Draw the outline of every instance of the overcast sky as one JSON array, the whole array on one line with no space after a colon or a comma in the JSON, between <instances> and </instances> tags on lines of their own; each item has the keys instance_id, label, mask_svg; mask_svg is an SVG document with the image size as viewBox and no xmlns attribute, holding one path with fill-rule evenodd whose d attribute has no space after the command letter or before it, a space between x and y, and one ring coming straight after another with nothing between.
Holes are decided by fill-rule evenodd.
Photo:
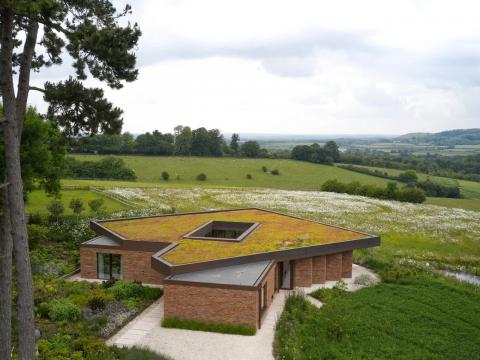
<instances>
[{"instance_id":1,"label":"overcast sky","mask_svg":"<svg viewBox=\"0 0 480 360\"><path fill-rule=\"evenodd\" d=\"M105 90L109 99L124 110L124 130L136 133L155 130L170 131L178 124L219 129L225 132L303 134L395 134L420 131L438 131L455 128L480 127L480 1L336 0L332 1L232 0L134 0L130 21L138 22L143 33L137 53L140 73L137 81L126 85L122 90ZM50 69L34 77L34 84L41 85L44 80L60 80L72 72L67 61L62 67ZM40 95L32 92L31 102L44 111Z\"/></svg>"}]
</instances>

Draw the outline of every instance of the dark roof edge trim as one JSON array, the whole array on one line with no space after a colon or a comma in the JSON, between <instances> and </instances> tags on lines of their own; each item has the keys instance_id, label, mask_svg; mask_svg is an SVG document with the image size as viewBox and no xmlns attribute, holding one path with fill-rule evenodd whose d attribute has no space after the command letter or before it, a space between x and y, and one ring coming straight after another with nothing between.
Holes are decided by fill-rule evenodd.
<instances>
[{"instance_id":1,"label":"dark roof edge trim","mask_svg":"<svg viewBox=\"0 0 480 360\"><path fill-rule=\"evenodd\" d=\"M179 274L214 268L260 261L267 260L283 261L284 260L292 260L325 255L346 251L363 248L375 247L380 245L380 237L376 237L372 236L361 239L330 243L297 248L260 253L201 262L178 265L174 265L161 257L167 252L173 249L178 244L172 244L172 247L168 246L152 256L152 266L159 271L165 274Z\"/></svg>"}]
</instances>

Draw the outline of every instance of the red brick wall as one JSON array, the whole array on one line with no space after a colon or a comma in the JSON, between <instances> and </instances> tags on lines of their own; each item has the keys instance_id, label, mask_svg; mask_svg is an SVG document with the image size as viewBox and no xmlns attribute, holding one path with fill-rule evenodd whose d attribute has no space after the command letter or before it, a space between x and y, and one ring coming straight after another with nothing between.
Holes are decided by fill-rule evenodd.
<instances>
[{"instance_id":1,"label":"red brick wall","mask_svg":"<svg viewBox=\"0 0 480 360\"><path fill-rule=\"evenodd\" d=\"M293 283L295 287L310 287L312 284L312 258L304 258L306 259L295 260L294 263L294 283Z\"/></svg>"},{"instance_id":2,"label":"red brick wall","mask_svg":"<svg viewBox=\"0 0 480 360\"><path fill-rule=\"evenodd\" d=\"M146 252L122 250L107 248L100 248L80 247L80 255L81 277L93 279L97 278L97 253L102 253L121 254L122 256L123 279L128 280L138 280L148 284L162 284L163 282L164 275L151 268L151 257L154 252Z\"/></svg>"},{"instance_id":3,"label":"red brick wall","mask_svg":"<svg viewBox=\"0 0 480 360\"><path fill-rule=\"evenodd\" d=\"M342 276L342 253L338 253L334 254L326 255L326 280L331 280L336 281L341 280Z\"/></svg>"},{"instance_id":4,"label":"red brick wall","mask_svg":"<svg viewBox=\"0 0 480 360\"><path fill-rule=\"evenodd\" d=\"M353 251L346 251L342 253L342 278L351 278L352 276L352 263Z\"/></svg>"},{"instance_id":5,"label":"red brick wall","mask_svg":"<svg viewBox=\"0 0 480 360\"><path fill-rule=\"evenodd\" d=\"M164 284L164 305L165 317L174 317L191 320L214 323L222 323L257 326L258 320L258 289L249 290L218 288L173 284Z\"/></svg>"},{"instance_id":6,"label":"red brick wall","mask_svg":"<svg viewBox=\"0 0 480 360\"><path fill-rule=\"evenodd\" d=\"M326 279L326 257L324 256L317 256L312 258L312 283L315 284L321 284L325 283Z\"/></svg>"},{"instance_id":7,"label":"red brick wall","mask_svg":"<svg viewBox=\"0 0 480 360\"><path fill-rule=\"evenodd\" d=\"M259 288L247 289L224 288L201 286L174 284L164 284L164 305L165 317L176 317L178 318L213 323L248 325L258 327L259 313ZM261 286L267 285L265 300L266 307L262 317L266 315L275 295L275 265L269 272L261 284Z\"/></svg>"}]
</instances>

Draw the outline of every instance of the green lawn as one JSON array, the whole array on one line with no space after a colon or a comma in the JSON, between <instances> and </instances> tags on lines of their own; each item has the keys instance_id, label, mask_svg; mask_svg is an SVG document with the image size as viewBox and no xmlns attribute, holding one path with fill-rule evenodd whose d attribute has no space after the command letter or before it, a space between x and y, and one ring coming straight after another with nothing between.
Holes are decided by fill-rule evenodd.
<instances>
[{"instance_id":1,"label":"green lawn","mask_svg":"<svg viewBox=\"0 0 480 360\"><path fill-rule=\"evenodd\" d=\"M65 214L72 214L72 210L68 207L70 202L74 198L78 198L83 201L85 210L82 214L85 215L91 215L91 212L88 206L88 202L94 199L103 199L105 210L109 213L129 208L127 206L119 202L93 192L88 190L73 190L63 189L61 192L61 200L65 208ZM26 213L40 213L44 214L48 213L47 207L49 203L55 200L51 197L47 196L43 190L36 190L28 193L28 200L26 204Z\"/></svg>"},{"instance_id":2,"label":"green lawn","mask_svg":"<svg viewBox=\"0 0 480 360\"><path fill-rule=\"evenodd\" d=\"M404 278L346 294L326 304L320 309L315 308L300 296L290 298L278 323L274 346L277 357L286 360L329 359L478 359L480 352L480 307L480 289L431 276L418 276Z\"/></svg>"},{"instance_id":3,"label":"green lawn","mask_svg":"<svg viewBox=\"0 0 480 360\"><path fill-rule=\"evenodd\" d=\"M454 208L459 208L467 210L480 211L480 199L462 199L440 198L432 197L427 199L426 203L429 204L447 207Z\"/></svg>"},{"instance_id":4,"label":"green lawn","mask_svg":"<svg viewBox=\"0 0 480 360\"><path fill-rule=\"evenodd\" d=\"M353 181L357 180L365 184L385 185L389 180L353 172L335 167L291 160L225 158L175 157L121 156L127 166L133 169L137 175L138 181L137 187L142 186L146 183L156 183L165 184L169 186L190 185L206 187L219 186L244 187L260 187L299 190L319 190L324 181L335 178L341 181ZM99 160L103 155L73 155L80 160ZM281 172L278 176L262 172L261 166L265 166L270 170L277 169ZM170 175L170 181L166 182L162 181L161 176L162 171L168 171ZM196 180L196 176L203 171L207 176L207 181L202 182ZM64 184L81 184L90 182L72 182L68 181ZM252 174L252 179L247 179L246 174Z\"/></svg>"}]
</instances>

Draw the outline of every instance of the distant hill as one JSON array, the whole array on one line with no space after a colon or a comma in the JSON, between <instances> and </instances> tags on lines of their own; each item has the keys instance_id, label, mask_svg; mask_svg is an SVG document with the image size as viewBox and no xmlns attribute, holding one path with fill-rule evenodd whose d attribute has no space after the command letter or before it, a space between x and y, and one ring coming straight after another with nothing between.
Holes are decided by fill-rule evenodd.
<instances>
[{"instance_id":1,"label":"distant hill","mask_svg":"<svg viewBox=\"0 0 480 360\"><path fill-rule=\"evenodd\" d=\"M392 140L396 142L418 144L447 145L476 145L480 144L480 128L473 128L471 129L459 129L444 131L436 133L410 133L396 137Z\"/></svg>"}]
</instances>

